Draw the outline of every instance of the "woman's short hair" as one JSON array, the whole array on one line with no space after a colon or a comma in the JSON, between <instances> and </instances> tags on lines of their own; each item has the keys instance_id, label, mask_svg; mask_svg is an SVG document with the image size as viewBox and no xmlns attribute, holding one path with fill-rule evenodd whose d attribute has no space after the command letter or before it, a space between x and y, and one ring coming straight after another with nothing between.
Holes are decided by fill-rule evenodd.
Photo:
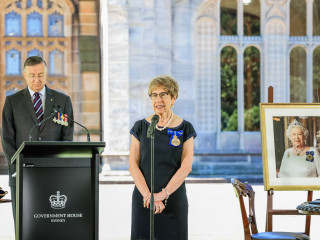
<instances>
[{"instance_id":1,"label":"woman's short hair","mask_svg":"<svg viewBox=\"0 0 320 240\"><path fill-rule=\"evenodd\" d=\"M151 95L152 91L157 87L162 87L173 97L178 97L179 87L178 83L173 77L166 75L161 75L151 80L148 87L148 95Z\"/></svg>"},{"instance_id":2,"label":"woman's short hair","mask_svg":"<svg viewBox=\"0 0 320 240\"><path fill-rule=\"evenodd\" d=\"M309 133L309 132L304 125L295 119L289 124L287 131L286 132L287 137L291 140L290 136L292 128L297 127L301 129L305 138L307 138Z\"/></svg>"}]
</instances>

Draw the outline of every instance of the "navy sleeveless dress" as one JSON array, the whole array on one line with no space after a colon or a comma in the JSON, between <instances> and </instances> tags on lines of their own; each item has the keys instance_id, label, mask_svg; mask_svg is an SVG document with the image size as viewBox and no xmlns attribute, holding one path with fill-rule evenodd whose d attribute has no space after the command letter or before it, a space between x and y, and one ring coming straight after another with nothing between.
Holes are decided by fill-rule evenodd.
<instances>
[{"instance_id":1,"label":"navy sleeveless dress","mask_svg":"<svg viewBox=\"0 0 320 240\"><path fill-rule=\"evenodd\" d=\"M154 177L154 192L158 193L165 187L176 172L181 167L181 162L183 143L192 137L196 137L196 133L191 123L185 120L179 126L161 131L155 130ZM185 183L183 183L175 192L171 194L167 202L167 206L162 213L154 215L154 235L156 240L184 240L188 239L188 201L186 193ZM135 186L132 197L132 213L131 240L145 240L149 239L150 233L150 208L143 208L143 197ZM148 127L151 124L144 119L136 122L130 132L140 143L140 168L150 190L150 180L151 176L150 167L150 158L151 154L150 150L150 139L146 137Z\"/></svg>"}]
</instances>

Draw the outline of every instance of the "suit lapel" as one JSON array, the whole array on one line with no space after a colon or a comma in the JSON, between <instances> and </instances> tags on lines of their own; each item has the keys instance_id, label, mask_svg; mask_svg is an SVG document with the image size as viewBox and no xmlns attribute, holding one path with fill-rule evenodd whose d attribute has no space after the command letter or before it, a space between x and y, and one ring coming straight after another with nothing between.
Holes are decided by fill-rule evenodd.
<instances>
[{"instance_id":1,"label":"suit lapel","mask_svg":"<svg viewBox=\"0 0 320 240\"><path fill-rule=\"evenodd\" d=\"M35 112L31 98L30 93L28 89L29 88L25 88L21 93L22 97L22 99L21 99L26 108L28 113L29 113L31 117L34 122L34 124L38 123Z\"/></svg>"},{"instance_id":2,"label":"suit lapel","mask_svg":"<svg viewBox=\"0 0 320 240\"><path fill-rule=\"evenodd\" d=\"M48 117L49 117L52 112L53 108L53 104L54 106L55 104L54 92L50 89L47 87L46 86L46 90L45 107L44 116L43 120L44 119ZM44 122L42 126L41 127L42 130L43 128L50 119L48 121Z\"/></svg>"}]
</instances>

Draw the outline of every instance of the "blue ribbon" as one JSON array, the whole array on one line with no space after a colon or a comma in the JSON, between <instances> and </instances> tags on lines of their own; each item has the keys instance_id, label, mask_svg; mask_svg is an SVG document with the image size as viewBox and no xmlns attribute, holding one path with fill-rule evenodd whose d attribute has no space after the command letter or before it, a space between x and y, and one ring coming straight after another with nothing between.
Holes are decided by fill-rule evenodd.
<instances>
[{"instance_id":1,"label":"blue ribbon","mask_svg":"<svg viewBox=\"0 0 320 240\"><path fill-rule=\"evenodd\" d=\"M172 142L173 139L176 135L177 138L181 136L183 134L183 130L178 131L174 131L170 129L168 129L168 134L171 135L170 142L169 140L169 145L176 147L180 146L181 144L181 140L179 145L173 145Z\"/></svg>"}]
</instances>

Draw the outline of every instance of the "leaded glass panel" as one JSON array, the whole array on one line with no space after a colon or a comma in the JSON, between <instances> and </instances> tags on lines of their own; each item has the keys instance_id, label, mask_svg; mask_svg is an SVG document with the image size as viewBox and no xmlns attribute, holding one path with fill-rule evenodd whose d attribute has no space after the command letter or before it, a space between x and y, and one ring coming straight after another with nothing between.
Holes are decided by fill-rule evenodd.
<instances>
[{"instance_id":1,"label":"leaded glass panel","mask_svg":"<svg viewBox=\"0 0 320 240\"><path fill-rule=\"evenodd\" d=\"M21 55L20 51L16 50L17 49L13 49L6 52L6 75L20 75L21 73Z\"/></svg>"},{"instance_id":2,"label":"leaded glass panel","mask_svg":"<svg viewBox=\"0 0 320 240\"><path fill-rule=\"evenodd\" d=\"M5 15L5 35L8 36L21 36L21 15L13 11L11 11Z\"/></svg>"},{"instance_id":3,"label":"leaded glass panel","mask_svg":"<svg viewBox=\"0 0 320 240\"><path fill-rule=\"evenodd\" d=\"M42 36L43 34L42 19L42 15L39 13L34 11L34 12L31 13L27 15L27 35L30 36Z\"/></svg>"},{"instance_id":4,"label":"leaded glass panel","mask_svg":"<svg viewBox=\"0 0 320 240\"><path fill-rule=\"evenodd\" d=\"M64 70L63 65L64 67L64 56L63 52L62 52L58 50L54 50L49 53L49 74L52 75L64 75Z\"/></svg>"},{"instance_id":5,"label":"leaded glass panel","mask_svg":"<svg viewBox=\"0 0 320 240\"><path fill-rule=\"evenodd\" d=\"M48 18L48 30L49 36L63 36L64 34L64 27L63 29L64 23L64 16L58 13L53 13L55 14L50 14Z\"/></svg>"}]
</instances>

